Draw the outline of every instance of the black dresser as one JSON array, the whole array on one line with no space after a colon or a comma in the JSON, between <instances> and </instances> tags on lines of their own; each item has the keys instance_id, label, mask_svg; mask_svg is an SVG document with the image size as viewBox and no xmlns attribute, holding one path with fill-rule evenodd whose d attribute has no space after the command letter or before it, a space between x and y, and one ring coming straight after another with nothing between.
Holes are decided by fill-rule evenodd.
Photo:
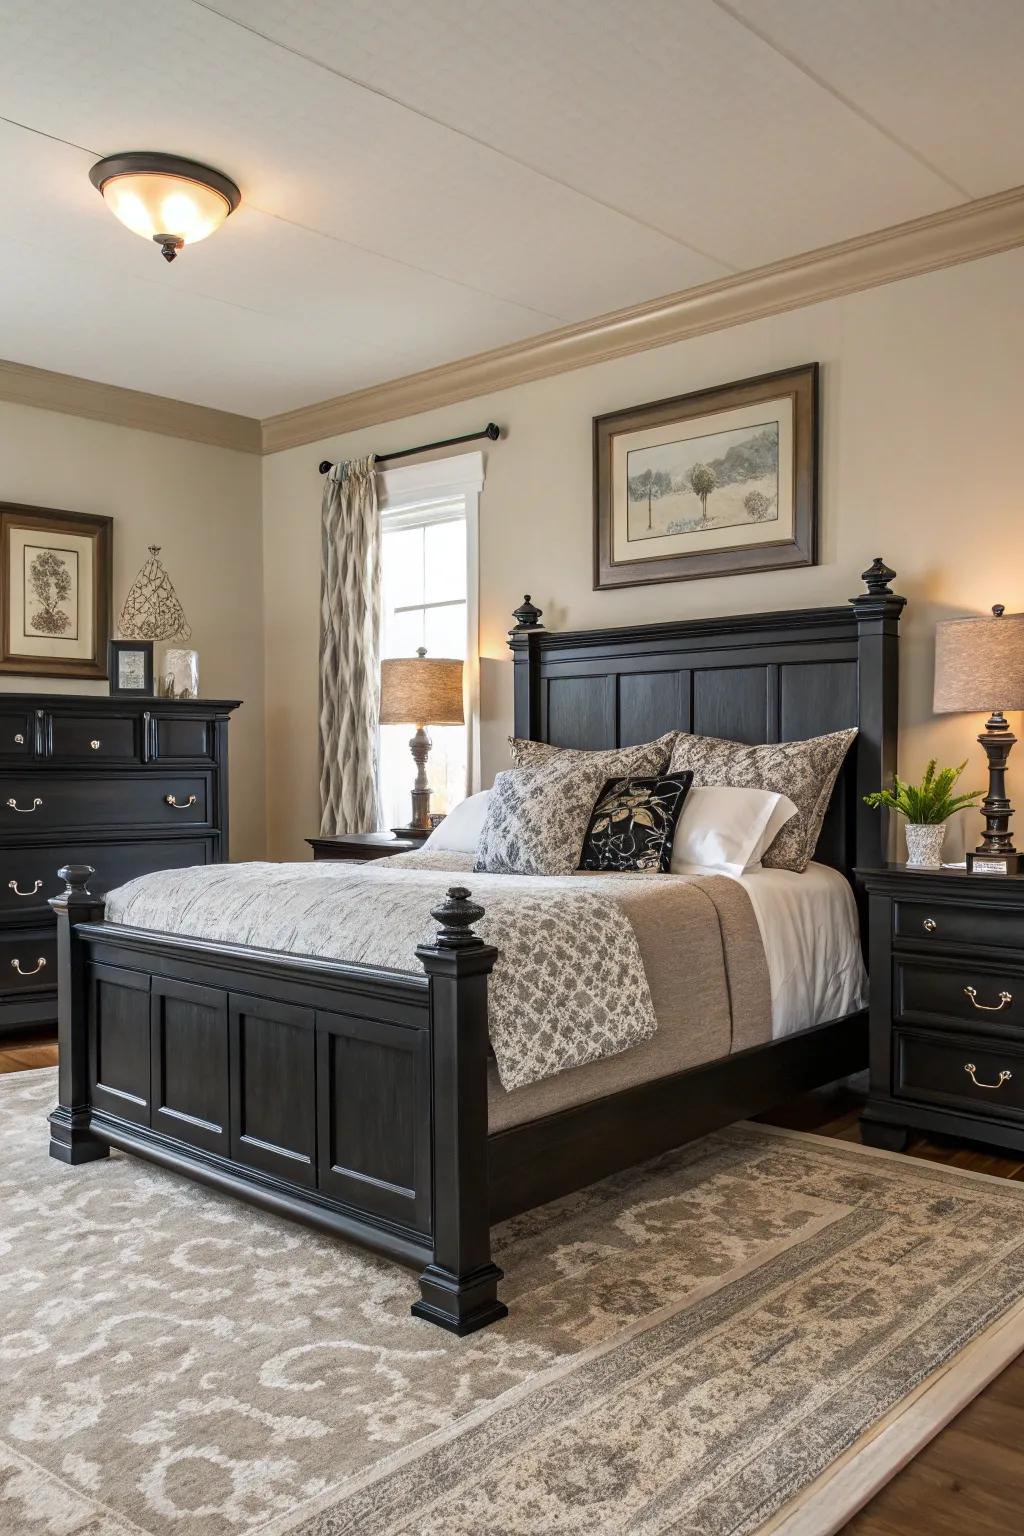
<instances>
[{"instance_id":1,"label":"black dresser","mask_svg":"<svg viewBox=\"0 0 1024 1536\"><path fill-rule=\"evenodd\" d=\"M47 900L64 888L56 872L65 863L89 864L97 871L89 887L99 894L148 871L221 861L228 857L227 723L238 701L178 701L124 697L0 694L0 1034L28 1023L56 1020L55 925Z\"/></svg>"}]
</instances>

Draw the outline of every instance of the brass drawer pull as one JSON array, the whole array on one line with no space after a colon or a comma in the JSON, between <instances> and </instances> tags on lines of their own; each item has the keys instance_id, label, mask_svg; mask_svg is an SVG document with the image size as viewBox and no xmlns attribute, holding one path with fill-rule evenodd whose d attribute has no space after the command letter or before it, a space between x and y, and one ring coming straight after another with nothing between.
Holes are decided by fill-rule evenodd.
<instances>
[{"instance_id":1,"label":"brass drawer pull","mask_svg":"<svg viewBox=\"0 0 1024 1536\"><path fill-rule=\"evenodd\" d=\"M101 741L98 739L92 739L89 744L91 749L95 751L100 749L101 745Z\"/></svg>"},{"instance_id":2,"label":"brass drawer pull","mask_svg":"<svg viewBox=\"0 0 1024 1536\"><path fill-rule=\"evenodd\" d=\"M14 798L9 798L6 802L7 807L22 814L31 814L43 804L43 800L39 798L34 798L31 806L27 807L20 807Z\"/></svg>"},{"instance_id":3,"label":"brass drawer pull","mask_svg":"<svg viewBox=\"0 0 1024 1536\"><path fill-rule=\"evenodd\" d=\"M1013 1000L1012 994L1004 990L999 993L999 1003L992 1005L986 1005L978 1002L976 990L973 986L965 986L963 990L977 1011L999 1011L1012 1004Z\"/></svg>"},{"instance_id":4,"label":"brass drawer pull","mask_svg":"<svg viewBox=\"0 0 1024 1536\"><path fill-rule=\"evenodd\" d=\"M41 956L37 958L35 968L31 970L22 970L20 960L17 958L12 959L11 966L19 975L28 977L36 974L46 967L46 958Z\"/></svg>"},{"instance_id":5,"label":"brass drawer pull","mask_svg":"<svg viewBox=\"0 0 1024 1536\"><path fill-rule=\"evenodd\" d=\"M19 889L17 880L12 880L8 882L8 888L20 897L30 897L34 895L41 889L43 882L37 878L31 891L23 891Z\"/></svg>"},{"instance_id":6,"label":"brass drawer pull","mask_svg":"<svg viewBox=\"0 0 1024 1536\"><path fill-rule=\"evenodd\" d=\"M935 932L938 926L936 921L933 917L928 917L923 920L922 926L925 931L930 934Z\"/></svg>"},{"instance_id":7,"label":"brass drawer pull","mask_svg":"<svg viewBox=\"0 0 1024 1536\"><path fill-rule=\"evenodd\" d=\"M197 798L195 794L190 794L187 801L179 803L173 794L167 794L165 797L165 803L170 807L176 809L187 809L196 804Z\"/></svg>"},{"instance_id":8,"label":"brass drawer pull","mask_svg":"<svg viewBox=\"0 0 1024 1536\"><path fill-rule=\"evenodd\" d=\"M980 1088L990 1090L997 1090L1002 1087L1005 1082L1011 1079L1013 1073L1009 1070L1003 1070L999 1072L998 1081L994 1083L988 1083L977 1080L975 1064L967 1063L964 1068L965 1072L970 1076L973 1083Z\"/></svg>"}]
</instances>

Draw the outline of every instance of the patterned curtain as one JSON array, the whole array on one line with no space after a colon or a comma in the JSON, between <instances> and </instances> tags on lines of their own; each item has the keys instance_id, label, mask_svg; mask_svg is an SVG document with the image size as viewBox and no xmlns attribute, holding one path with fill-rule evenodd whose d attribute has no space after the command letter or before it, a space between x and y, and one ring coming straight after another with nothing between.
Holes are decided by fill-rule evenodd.
<instances>
[{"instance_id":1,"label":"patterned curtain","mask_svg":"<svg viewBox=\"0 0 1024 1536\"><path fill-rule=\"evenodd\" d=\"M377 767L376 756L379 702L379 640L381 593L381 524L377 500L374 456L332 466L323 488L321 562L319 721L321 834L373 831L378 825Z\"/></svg>"}]
</instances>

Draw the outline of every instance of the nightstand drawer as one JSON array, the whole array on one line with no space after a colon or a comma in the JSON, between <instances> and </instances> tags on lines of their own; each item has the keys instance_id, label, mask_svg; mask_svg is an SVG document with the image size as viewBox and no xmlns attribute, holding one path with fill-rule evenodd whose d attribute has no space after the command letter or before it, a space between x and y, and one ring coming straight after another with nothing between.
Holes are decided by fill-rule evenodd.
<instances>
[{"instance_id":1,"label":"nightstand drawer","mask_svg":"<svg viewBox=\"0 0 1024 1536\"><path fill-rule=\"evenodd\" d=\"M894 932L897 940L928 943L940 951L948 944L992 948L1024 949L1024 910L993 905L976 906L894 900Z\"/></svg>"},{"instance_id":2,"label":"nightstand drawer","mask_svg":"<svg viewBox=\"0 0 1024 1536\"><path fill-rule=\"evenodd\" d=\"M941 1036L898 1030L894 1031L893 1090L897 1098L967 1109L996 1117L1024 1118L1024 1049L967 1035Z\"/></svg>"},{"instance_id":3,"label":"nightstand drawer","mask_svg":"<svg viewBox=\"0 0 1024 1536\"><path fill-rule=\"evenodd\" d=\"M979 1028L994 1024L1024 1027L1024 976L1011 974L998 964L965 961L961 964L929 964L927 960L896 957L893 964L893 1009L895 1017L905 1018L909 1016L961 1022Z\"/></svg>"}]
</instances>

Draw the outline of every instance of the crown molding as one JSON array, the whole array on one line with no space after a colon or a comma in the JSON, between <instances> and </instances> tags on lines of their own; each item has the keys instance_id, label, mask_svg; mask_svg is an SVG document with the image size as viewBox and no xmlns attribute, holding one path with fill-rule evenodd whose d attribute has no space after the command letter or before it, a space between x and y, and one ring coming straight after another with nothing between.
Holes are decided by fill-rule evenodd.
<instances>
[{"instance_id":1,"label":"crown molding","mask_svg":"<svg viewBox=\"0 0 1024 1536\"><path fill-rule=\"evenodd\" d=\"M740 274L572 325L372 387L267 418L262 423L262 452L269 454L667 344L1024 245L1024 188L1017 188Z\"/></svg>"},{"instance_id":2,"label":"crown molding","mask_svg":"<svg viewBox=\"0 0 1024 1536\"><path fill-rule=\"evenodd\" d=\"M34 407L255 454L262 452L261 422L253 418L0 359L0 400Z\"/></svg>"}]
</instances>

